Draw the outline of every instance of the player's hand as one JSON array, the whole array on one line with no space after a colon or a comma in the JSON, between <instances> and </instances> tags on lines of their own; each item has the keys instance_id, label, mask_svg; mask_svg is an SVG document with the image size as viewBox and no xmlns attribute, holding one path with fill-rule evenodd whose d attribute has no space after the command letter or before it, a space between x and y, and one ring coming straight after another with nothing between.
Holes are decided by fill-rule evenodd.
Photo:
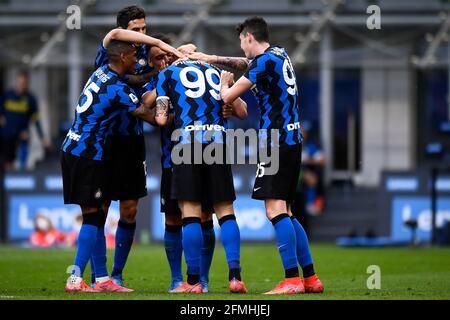
<instances>
[{"instance_id":1,"label":"player's hand","mask_svg":"<svg viewBox=\"0 0 450 320\"><path fill-rule=\"evenodd\" d=\"M228 86L232 86L234 82L234 74L230 72L226 71L222 71L221 76L221 83L224 83L230 85Z\"/></svg>"},{"instance_id":2,"label":"player's hand","mask_svg":"<svg viewBox=\"0 0 450 320\"><path fill-rule=\"evenodd\" d=\"M190 54L189 55L189 59L193 60L197 60L202 61L208 63L214 63L214 61L212 61L214 56L209 55L201 52L194 52Z\"/></svg>"},{"instance_id":3,"label":"player's hand","mask_svg":"<svg viewBox=\"0 0 450 320\"><path fill-rule=\"evenodd\" d=\"M49 151L53 150L52 149L52 144L50 140L46 138L44 140L43 138L42 144L45 149Z\"/></svg>"},{"instance_id":4,"label":"player's hand","mask_svg":"<svg viewBox=\"0 0 450 320\"><path fill-rule=\"evenodd\" d=\"M233 109L232 104L224 104L222 107L222 115L224 119L230 118L233 114Z\"/></svg>"},{"instance_id":5,"label":"player's hand","mask_svg":"<svg viewBox=\"0 0 450 320\"><path fill-rule=\"evenodd\" d=\"M177 48L177 50L186 55L189 56L189 55L197 50L197 47L193 44L189 43L181 46Z\"/></svg>"},{"instance_id":6,"label":"player's hand","mask_svg":"<svg viewBox=\"0 0 450 320\"><path fill-rule=\"evenodd\" d=\"M5 126L6 124L6 118L4 116L0 116L0 126Z\"/></svg>"},{"instance_id":7,"label":"player's hand","mask_svg":"<svg viewBox=\"0 0 450 320\"><path fill-rule=\"evenodd\" d=\"M177 57L177 58L181 59L186 58L186 55L185 54L180 52L180 51L176 49L171 52L168 53L170 53Z\"/></svg>"},{"instance_id":8,"label":"player's hand","mask_svg":"<svg viewBox=\"0 0 450 320\"><path fill-rule=\"evenodd\" d=\"M26 131L22 131L21 133L20 131L19 138L20 140L24 141L28 141L29 137L30 137L28 132Z\"/></svg>"}]
</instances>

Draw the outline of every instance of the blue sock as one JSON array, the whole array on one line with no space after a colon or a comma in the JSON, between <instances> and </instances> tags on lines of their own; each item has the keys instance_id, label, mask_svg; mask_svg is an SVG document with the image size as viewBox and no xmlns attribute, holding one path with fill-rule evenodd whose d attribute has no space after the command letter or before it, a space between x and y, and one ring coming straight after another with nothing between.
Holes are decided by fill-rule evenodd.
<instances>
[{"instance_id":1,"label":"blue sock","mask_svg":"<svg viewBox=\"0 0 450 320\"><path fill-rule=\"evenodd\" d=\"M74 267L72 271L72 275L76 275L82 277L87 264L91 256L95 246L97 239L98 226L91 223L92 218L88 216L96 215L94 214L83 215L83 223L78 236L77 245L78 246L76 255L74 263Z\"/></svg>"},{"instance_id":2,"label":"blue sock","mask_svg":"<svg viewBox=\"0 0 450 320\"><path fill-rule=\"evenodd\" d=\"M128 223L122 220L119 220L115 238L115 252L113 268L111 276L114 277L122 277L122 272L126 263L134 238L135 231L136 227L136 223Z\"/></svg>"},{"instance_id":3,"label":"blue sock","mask_svg":"<svg viewBox=\"0 0 450 320\"><path fill-rule=\"evenodd\" d=\"M287 214L281 214L270 220L274 226L278 245L279 252L282 259L283 266L285 270L286 277L293 277L298 276L298 271L296 251L296 240L295 231L291 220Z\"/></svg>"},{"instance_id":4,"label":"blue sock","mask_svg":"<svg viewBox=\"0 0 450 320\"><path fill-rule=\"evenodd\" d=\"M107 261L106 252L106 241L104 231L104 227L98 228L97 237L97 241L92 254L91 259L91 267L94 266L95 278L98 278L108 276L106 261Z\"/></svg>"},{"instance_id":5,"label":"blue sock","mask_svg":"<svg viewBox=\"0 0 450 320\"><path fill-rule=\"evenodd\" d=\"M169 225L166 224L164 236L164 242L166 255L168 260L171 272L172 279L172 283L177 282L183 282L182 269L182 253L183 251L181 226Z\"/></svg>"},{"instance_id":6,"label":"blue sock","mask_svg":"<svg viewBox=\"0 0 450 320\"><path fill-rule=\"evenodd\" d=\"M207 284L209 281L209 273L215 247L215 234L212 220L202 223L203 242L203 246L201 252L201 261L200 276L200 280L203 284Z\"/></svg>"},{"instance_id":7,"label":"blue sock","mask_svg":"<svg viewBox=\"0 0 450 320\"><path fill-rule=\"evenodd\" d=\"M203 245L203 239L201 226L200 222L200 218L192 217L187 218L183 218L183 228L182 241L187 267L187 273L188 277L187 282L192 285L199 282L200 267L201 253L201 249Z\"/></svg>"},{"instance_id":8,"label":"blue sock","mask_svg":"<svg viewBox=\"0 0 450 320\"><path fill-rule=\"evenodd\" d=\"M296 237L296 249L298 262L302 268L307 266L313 264L313 262L310 251L309 247L307 234L300 223L296 218L292 216L291 219L295 231Z\"/></svg>"},{"instance_id":9,"label":"blue sock","mask_svg":"<svg viewBox=\"0 0 450 320\"><path fill-rule=\"evenodd\" d=\"M240 275L240 233L239 228L237 224L235 215L227 215L218 220L221 227L221 235L222 243L224 247L226 255L229 268L229 280L236 278L237 280L241 280Z\"/></svg>"}]
</instances>

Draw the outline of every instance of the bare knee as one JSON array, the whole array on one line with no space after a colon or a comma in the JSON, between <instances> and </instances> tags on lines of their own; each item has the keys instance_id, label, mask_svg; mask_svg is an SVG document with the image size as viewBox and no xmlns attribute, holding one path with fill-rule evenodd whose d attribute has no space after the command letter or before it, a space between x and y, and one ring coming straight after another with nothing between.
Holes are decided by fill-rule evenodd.
<instances>
[{"instance_id":1,"label":"bare knee","mask_svg":"<svg viewBox=\"0 0 450 320\"><path fill-rule=\"evenodd\" d=\"M134 223L136 219L138 204L138 200L123 200L125 201L120 201L120 216L122 220L124 220L129 223Z\"/></svg>"},{"instance_id":2,"label":"bare knee","mask_svg":"<svg viewBox=\"0 0 450 320\"><path fill-rule=\"evenodd\" d=\"M287 213L288 211L287 204L286 206L286 201L278 199L266 199L265 201L266 215L269 220L270 220L279 215L280 214Z\"/></svg>"}]
</instances>

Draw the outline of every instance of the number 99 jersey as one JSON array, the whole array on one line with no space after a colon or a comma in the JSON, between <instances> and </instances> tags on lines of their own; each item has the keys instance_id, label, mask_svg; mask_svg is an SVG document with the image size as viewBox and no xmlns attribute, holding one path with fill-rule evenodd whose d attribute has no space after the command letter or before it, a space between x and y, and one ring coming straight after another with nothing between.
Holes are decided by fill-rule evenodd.
<instances>
[{"instance_id":1,"label":"number 99 jersey","mask_svg":"<svg viewBox=\"0 0 450 320\"><path fill-rule=\"evenodd\" d=\"M289 57L284 49L280 47L275 46L269 48L262 54L255 57L252 61L244 76L255 85L252 90L257 99L261 114L259 128L268 130L275 129L279 129L279 142L280 146L287 145L293 145L301 143L300 124L296 77Z\"/></svg>"},{"instance_id":2,"label":"number 99 jersey","mask_svg":"<svg viewBox=\"0 0 450 320\"><path fill-rule=\"evenodd\" d=\"M122 109L132 112L139 106L139 101L132 89L122 81L118 74L109 68L107 64L96 70L88 80L79 99L75 112L74 121L63 143L62 148L63 151L76 156L94 160L102 160L105 141L107 135L114 118Z\"/></svg>"},{"instance_id":3,"label":"number 99 jersey","mask_svg":"<svg viewBox=\"0 0 450 320\"><path fill-rule=\"evenodd\" d=\"M203 143L208 143L203 134L208 131L213 134L208 140L223 143L223 134L228 127L227 122L222 116L221 111L224 103L220 95L220 70L214 66L200 61L182 60L173 64L159 73L156 89L158 99L165 97L169 98L173 107L174 117L174 128L183 130L182 143L184 138L192 139L191 133L195 131L197 140Z\"/></svg>"}]
</instances>

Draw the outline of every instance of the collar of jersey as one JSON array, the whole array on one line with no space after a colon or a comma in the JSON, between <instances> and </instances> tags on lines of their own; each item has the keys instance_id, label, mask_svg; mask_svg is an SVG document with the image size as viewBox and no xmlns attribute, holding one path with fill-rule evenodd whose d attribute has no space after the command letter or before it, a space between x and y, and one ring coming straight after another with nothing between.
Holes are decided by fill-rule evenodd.
<instances>
[{"instance_id":1,"label":"collar of jersey","mask_svg":"<svg viewBox=\"0 0 450 320\"><path fill-rule=\"evenodd\" d=\"M118 73L112 69L110 68L109 64L107 65L108 73L110 72L114 74L115 75L120 78Z\"/></svg>"}]
</instances>

